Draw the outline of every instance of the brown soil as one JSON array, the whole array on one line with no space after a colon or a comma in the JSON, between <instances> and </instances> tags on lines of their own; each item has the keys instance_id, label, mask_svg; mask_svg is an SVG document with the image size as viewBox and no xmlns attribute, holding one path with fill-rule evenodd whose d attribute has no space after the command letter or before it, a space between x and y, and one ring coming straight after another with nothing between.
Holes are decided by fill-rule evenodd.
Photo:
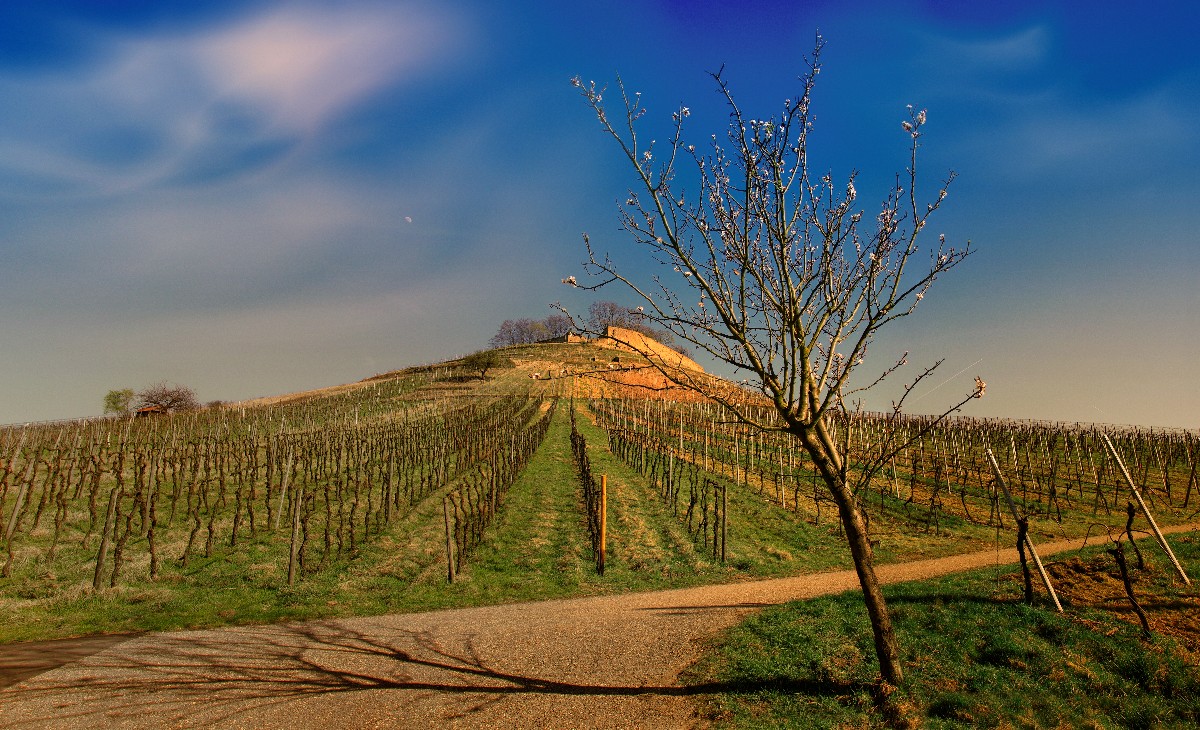
<instances>
[{"instance_id":1,"label":"brown soil","mask_svg":"<svg viewBox=\"0 0 1200 730\"><path fill-rule=\"evenodd\" d=\"M1146 559L1146 570L1137 570L1135 553L1126 545L1125 550L1134 594L1146 614L1152 631L1156 634L1174 638L1186 663L1200 667L1200 596L1187 594L1179 590L1181 582L1165 558L1155 552L1157 548L1147 541L1142 541L1141 548ZM1107 554L1088 558L1072 557L1046 566L1059 597L1072 605L1105 611L1124 621L1140 626L1139 620L1128 599L1115 559ZM1200 539L1193 534L1177 538L1178 542L1189 543Z\"/></svg>"},{"instance_id":2,"label":"brown soil","mask_svg":"<svg viewBox=\"0 0 1200 730\"><path fill-rule=\"evenodd\" d=\"M645 356L670 367L703 372L703 368L692 359L638 332L618 327L607 327L605 336L594 341L597 346L617 349Z\"/></svg>"}]
</instances>

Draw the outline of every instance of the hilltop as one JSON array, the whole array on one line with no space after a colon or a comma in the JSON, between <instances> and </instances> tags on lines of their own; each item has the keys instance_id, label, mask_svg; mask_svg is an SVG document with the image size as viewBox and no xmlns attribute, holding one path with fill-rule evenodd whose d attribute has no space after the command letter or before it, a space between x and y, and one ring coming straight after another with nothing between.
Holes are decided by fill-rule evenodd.
<instances>
[{"instance_id":1,"label":"hilltop","mask_svg":"<svg viewBox=\"0 0 1200 730\"><path fill-rule=\"evenodd\" d=\"M338 389L351 389L373 383L426 373L441 385L441 389L495 394L521 392L537 386L554 396L649 398L676 401L698 400L700 395L670 382L659 368L676 375L678 379L691 379L710 383L721 379L707 373L693 360L636 332L610 327L610 335L592 340L565 337L562 341L507 346L495 349L504 362L500 367L488 371L486 379L479 379L477 371L470 371L463 357L436 364L417 366L375 375L356 383L334 387ZM281 400L326 394L331 388L281 396ZM635 348L651 354L656 362L636 352Z\"/></svg>"}]
</instances>

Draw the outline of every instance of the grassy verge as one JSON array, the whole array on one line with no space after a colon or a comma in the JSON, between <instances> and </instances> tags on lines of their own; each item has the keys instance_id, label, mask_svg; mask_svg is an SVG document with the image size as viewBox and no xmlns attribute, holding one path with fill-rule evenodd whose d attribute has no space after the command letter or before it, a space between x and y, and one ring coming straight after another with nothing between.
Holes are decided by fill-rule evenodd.
<instances>
[{"instance_id":1,"label":"grassy verge","mask_svg":"<svg viewBox=\"0 0 1200 730\"><path fill-rule=\"evenodd\" d=\"M1022 605L1017 575L990 570L886 588L904 655L907 682L891 698L892 705L903 707L925 727L1194 727L1200 720L1200 602L1195 587L1184 589L1161 558L1136 575L1135 591L1149 615L1154 636L1144 640L1120 584L1112 558L1095 548L1056 565L1056 583L1067 612L1059 615L1051 607ZM714 682L729 689L706 697L704 713L720 727L853 728L884 726L872 692L877 671L868 621L859 594L849 593L769 609L730 631L692 670L689 681L695 685ZM1173 547L1191 576L1200 570L1200 537L1193 533L1172 538ZM1156 549L1143 540L1143 552Z\"/></svg>"},{"instance_id":2,"label":"grassy verge","mask_svg":"<svg viewBox=\"0 0 1200 730\"><path fill-rule=\"evenodd\" d=\"M346 583L349 594L387 594L387 611L408 611L680 587L815 571L849 563L838 540L823 527L814 527L749 495L731 491L731 511L745 516L730 533L730 559L724 566L700 548L646 480L608 452L606 435L582 414L577 422L588 443L594 471L609 478L608 557L604 576L598 575L588 538L578 482L569 441L569 416L563 401L540 450L506 496L502 511L454 583L448 584L441 572L429 572L413 582L388 586L371 560L363 561Z\"/></svg>"},{"instance_id":3,"label":"grassy verge","mask_svg":"<svg viewBox=\"0 0 1200 730\"><path fill-rule=\"evenodd\" d=\"M354 593L386 593L390 612L501 603L558 597L578 593L586 572L586 541L582 517L577 507L565 409L560 403L543 444L503 499L502 507L481 544L473 551L452 584L446 581L444 556L437 558L437 571L429 571L410 582L387 587L369 561L356 569L347 586Z\"/></svg>"},{"instance_id":4,"label":"grassy verge","mask_svg":"<svg viewBox=\"0 0 1200 730\"><path fill-rule=\"evenodd\" d=\"M173 562L164 565L159 580L133 579L114 588L92 591L88 582L77 583L66 590L39 590L37 582L55 583L54 564L40 566L38 576L0 592L0 643L93 634L208 627L233 624L270 623L294 619L326 617L343 613L337 583L349 560L344 558L289 588L282 573L277 555L286 548L287 536L268 533L241 544L237 551L193 559L185 569Z\"/></svg>"}]
</instances>

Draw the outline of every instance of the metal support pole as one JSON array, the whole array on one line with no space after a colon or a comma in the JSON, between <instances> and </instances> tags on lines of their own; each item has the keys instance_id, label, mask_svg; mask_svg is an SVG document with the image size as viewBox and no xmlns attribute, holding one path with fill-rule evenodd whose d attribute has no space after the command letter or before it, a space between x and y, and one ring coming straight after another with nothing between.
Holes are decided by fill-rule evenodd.
<instances>
[{"instance_id":1,"label":"metal support pole","mask_svg":"<svg viewBox=\"0 0 1200 730\"><path fill-rule=\"evenodd\" d=\"M1117 451L1106 433L1101 433L1102 437L1108 450L1115 460L1143 513L1146 517L1159 544L1165 551L1174 567L1186 585L1191 585L1191 581L1180 564L1155 521Z\"/></svg>"},{"instance_id":2,"label":"metal support pole","mask_svg":"<svg viewBox=\"0 0 1200 730\"><path fill-rule=\"evenodd\" d=\"M1032 542L1026 533L1025 543L1029 550L1043 583L1052 599L1058 612L1062 613L1063 609L1048 575ZM998 482L1002 489L1014 521L1020 521L1020 516L1017 511L1006 483L990 447L986 453Z\"/></svg>"}]
</instances>

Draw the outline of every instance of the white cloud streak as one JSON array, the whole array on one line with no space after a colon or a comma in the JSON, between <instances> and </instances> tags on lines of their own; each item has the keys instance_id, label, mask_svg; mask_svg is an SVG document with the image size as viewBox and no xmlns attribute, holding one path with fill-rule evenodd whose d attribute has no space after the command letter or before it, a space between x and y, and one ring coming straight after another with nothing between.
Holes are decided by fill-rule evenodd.
<instances>
[{"instance_id":1,"label":"white cloud streak","mask_svg":"<svg viewBox=\"0 0 1200 730\"><path fill-rule=\"evenodd\" d=\"M1052 36L1048 28L1040 24L1002 37L969 39L930 36L928 56L949 67L965 72L998 72L1009 73L1035 69L1046 60L1052 47Z\"/></svg>"},{"instance_id":2,"label":"white cloud streak","mask_svg":"<svg viewBox=\"0 0 1200 730\"><path fill-rule=\"evenodd\" d=\"M17 106L10 123L0 127L0 190L21 195L111 195L179 179L213 164L213 155L225 155L235 169L239 160L260 158L310 140L341 115L376 94L419 78L460 47L465 32L453 14L428 10L427 6L378 4L331 7L283 6L203 30L146 36L97 38L96 58L87 69L0 78L0 92Z\"/></svg>"},{"instance_id":3,"label":"white cloud streak","mask_svg":"<svg viewBox=\"0 0 1200 730\"><path fill-rule=\"evenodd\" d=\"M917 31L924 50L917 68L930 80L928 86L937 106L964 113L962 118L976 121L958 134L953 156L971 160L977 173L1034 186L1041 184L1091 186L1111 175L1138 175L1169 167L1170 156L1196 149L1193 131L1200 109L1188 84L1168 79L1120 94L1098 95L1072 74L1062 72L1071 66L1056 45L1055 32L1040 23L1006 35L969 38L950 37Z\"/></svg>"},{"instance_id":4,"label":"white cloud streak","mask_svg":"<svg viewBox=\"0 0 1200 730\"><path fill-rule=\"evenodd\" d=\"M393 10L383 6L370 12L348 12L324 10L278 10L235 28L198 39L185 51L220 96L234 98L262 109L275 127L304 132L319 125L363 97L422 68L443 49L451 35L443 20L420 11Z\"/></svg>"}]
</instances>

